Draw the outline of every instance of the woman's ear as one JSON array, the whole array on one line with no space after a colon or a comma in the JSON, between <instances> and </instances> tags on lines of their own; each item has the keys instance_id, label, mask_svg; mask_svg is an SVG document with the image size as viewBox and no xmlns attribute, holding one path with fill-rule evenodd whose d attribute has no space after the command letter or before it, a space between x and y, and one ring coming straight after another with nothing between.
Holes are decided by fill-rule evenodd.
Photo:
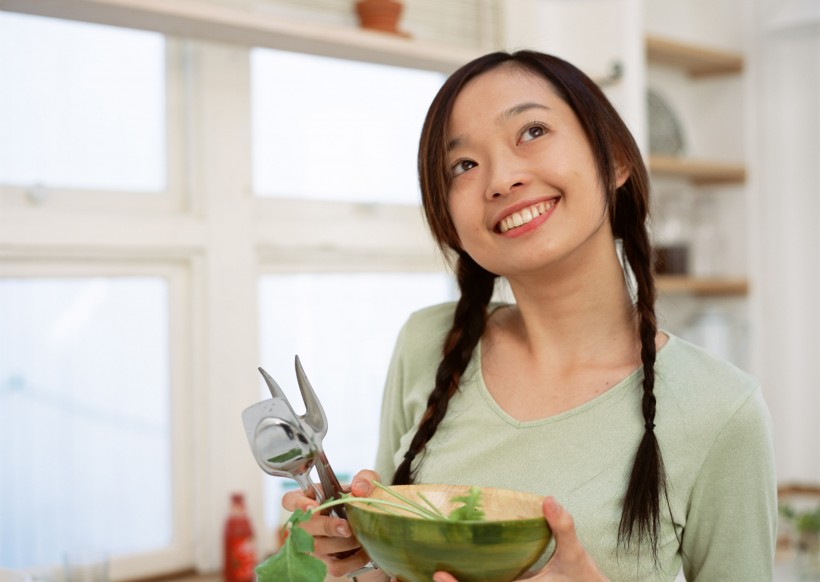
<instances>
[{"instance_id":1,"label":"woman's ear","mask_svg":"<svg viewBox=\"0 0 820 582\"><path fill-rule=\"evenodd\" d=\"M615 168L615 189L620 188L627 180L630 176L631 172L631 168L626 164L617 160Z\"/></svg>"}]
</instances>

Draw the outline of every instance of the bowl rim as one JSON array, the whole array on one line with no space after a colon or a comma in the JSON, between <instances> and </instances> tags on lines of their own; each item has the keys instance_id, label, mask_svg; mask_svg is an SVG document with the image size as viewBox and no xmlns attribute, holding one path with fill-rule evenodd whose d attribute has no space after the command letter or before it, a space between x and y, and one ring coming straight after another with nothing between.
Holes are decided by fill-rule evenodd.
<instances>
[{"instance_id":1,"label":"bowl rim","mask_svg":"<svg viewBox=\"0 0 820 582\"><path fill-rule=\"evenodd\" d=\"M543 522L550 531L543 514L524 517L472 520L453 520L442 518L425 518L411 514L401 515L384 510L377 506L368 505L366 501L359 501L352 499L346 505L350 509L370 514L405 520L406 519L435 524L466 524L470 525L514 523L523 524L527 522ZM544 497L538 494L513 489L490 486L476 486L483 492L489 491L512 495L537 504L540 508ZM420 484L398 485L389 485L390 488L394 488L400 491L404 488L410 488L423 491L427 490L434 491L442 488L468 490L472 485L464 484L422 483ZM374 493L380 497L389 499L390 497L380 489L376 489ZM457 490L454 494L458 494ZM360 498L364 500L368 498Z\"/></svg>"}]
</instances>

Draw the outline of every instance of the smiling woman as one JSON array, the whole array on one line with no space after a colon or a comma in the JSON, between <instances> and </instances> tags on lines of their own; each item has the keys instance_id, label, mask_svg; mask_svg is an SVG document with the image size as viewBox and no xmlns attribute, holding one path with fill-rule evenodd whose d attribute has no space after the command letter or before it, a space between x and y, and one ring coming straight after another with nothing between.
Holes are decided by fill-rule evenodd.
<instances>
[{"instance_id":1,"label":"smiling woman","mask_svg":"<svg viewBox=\"0 0 820 582\"><path fill-rule=\"evenodd\" d=\"M553 55L526 50L486 54L464 65L447 79L430 106L422 131L418 156L423 205L434 239L454 260L460 295L457 302L431 306L411 314L397 339L385 388L376 472L392 484L459 483L522 490L543 496L543 515L555 536L552 550L530 574L533 580L670 580L682 567L688 579L771 579L776 509L770 420L757 380L657 326L648 220L649 188L644 161L628 128L598 86L575 66ZM350 557L335 560L334 553L361 548L334 517L314 516L303 526L317 537L315 552L335 575L353 571L368 561L366 545ZM367 497L374 471L362 470L353 480L352 493ZM494 302L495 282L504 276L515 298L515 303ZM284 496L286 509L310 507L311 500L294 492ZM394 574L388 567L367 575L378 581ZM454 582L453 572L435 573L436 582Z\"/></svg>"}]
</instances>

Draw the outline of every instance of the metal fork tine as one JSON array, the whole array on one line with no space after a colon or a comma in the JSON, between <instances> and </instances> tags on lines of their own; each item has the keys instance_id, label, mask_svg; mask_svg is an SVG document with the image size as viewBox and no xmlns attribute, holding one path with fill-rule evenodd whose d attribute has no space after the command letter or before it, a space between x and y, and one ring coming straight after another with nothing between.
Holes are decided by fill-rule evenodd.
<instances>
[{"instance_id":1,"label":"metal fork tine","mask_svg":"<svg viewBox=\"0 0 820 582\"><path fill-rule=\"evenodd\" d=\"M298 354L295 358L295 365L298 384L305 404L306 412L303 418L307 424L323 437L326 432L327 428L327 421L325 413L321 404L306 375L302 367Z\"/></svg>"},{"instance_id":2,"label":"metal fork tine","mask_svg":"<svg viewBox=\"0 0 820 582\"><path fill-rule=\"evenodd\" d=\"M278 385L275 381L263 368L259 367L258 369L262 375L266 383L273 398L276 398L284 400L290 406L287 398L284 392Z\"/></svg>"}]
</instances>

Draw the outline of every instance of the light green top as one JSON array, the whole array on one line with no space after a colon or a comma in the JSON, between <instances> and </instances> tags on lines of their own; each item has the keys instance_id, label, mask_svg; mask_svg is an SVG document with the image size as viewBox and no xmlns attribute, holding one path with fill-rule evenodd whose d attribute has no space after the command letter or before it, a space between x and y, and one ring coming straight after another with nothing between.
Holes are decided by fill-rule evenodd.
<instances>
[{"instance_id":1,"label":"light green top","mask_svg":"<svg viewBox=\"0 0 820 582\"><path fill-rule=\"evenodd\" d=\"M638 560L636 551L617 550L617 532L627 480L645 426L641 413L641 371L636 371L604 393L578 407L541 420L521 422L511 417L496 403L483 382L479 345L445 416L423 455L417 482L467 484L516 489L554 497L572 514L580 540L604 573L613 581L674 580L682 565L688 581L771 581L777 518L776 490L770 417L757 382L746 373L673 335L657 355L655 392L657 400L656 431L666 469L672 515L663 516L657 568L645 547ZM386 382L377 470L387 482L408 448L433 386L443 340L452 322L454 303L431 307L413 314L400 332Z\"/></svg>"}]
</instances>

